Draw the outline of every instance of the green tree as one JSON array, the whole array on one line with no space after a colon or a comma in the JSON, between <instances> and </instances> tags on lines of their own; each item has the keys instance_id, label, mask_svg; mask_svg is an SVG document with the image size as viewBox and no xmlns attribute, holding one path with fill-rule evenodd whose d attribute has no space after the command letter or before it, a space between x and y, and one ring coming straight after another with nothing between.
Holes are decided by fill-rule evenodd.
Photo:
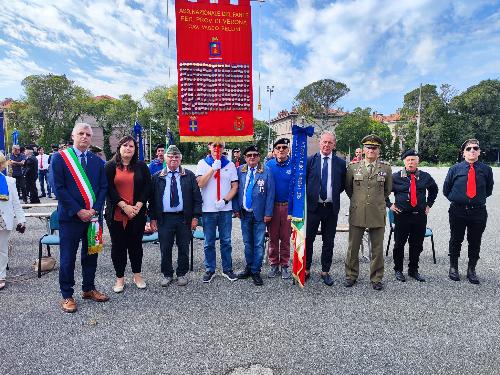
<instances>
[{"instance_id":1,"label":"green tree","mask_svg":"<svg viewBox=\"0 0 500 375\"><path fill-rule=\"evenodd\" d=\"M419 153L422 160L433 162L440 162L451 161L456 158L456 146L453 145L457 136L460 137L464 130L458 127L456 123L456 117L450 107L453 96L457 91L447 83L440 86L439 91L435 85L426 84L422 86L422 103L420 121ZM404 139L404 148L411 148L415 147L416 134L416 125L419 91L419 87L404 95L404 104L401 111L403 119L407 121L399 133Z\"/></svg>"},{"instance_id":2,"label":"green tree","mask_svg":"<svg viewBox=\"0 0 500 375\"><path fill-rule=\"evenodd\" d=\"M177 117L178 113L177 91L178 91L177 85L173 85L169 87L163 85L152 88L143 95L146 102L144 109L139 114L139 119L147 131L149 136L149 131L151 128L151 134L153 153L156 145L165 143L167 130L168 128L172 132L175 144L179 147L184 156L196 153L197 147L192 143L180 143Z\"/></svg>"},{"instance_id":3,"label":"green tree","mask_svg":"<svg viewBox=\"0 0 500 375\"><path fill-rule=\"evenodd\" d=\"M455 116L456 125L455 128L460 129L460 133L455 133L454 141L454 145L458 148L461 142L468 138L476 138L480 141L481 149L481 159L491 162L496 161L500 146L500 80L483 80L478 84L470 87L463 93L453 98L450 105Z\"/></svg>"},{"instance_id":4,"label":"green tree","mask_svg":"<svg viewBox=\"0 0 500 375\"><path fill-rule=\"evenodd\" d=\"M38 139L39 143L46 146L53 142L57 143L63 139L68 139L75 122L82 114L86 112L87 106L91 96L90 92L78 86L72 81L67 79L65 75L58 75L48 74L46 75L32 75L25 78L22 82L26 95L26 114L29 118L30 132L34 139Z\"/></svg>"},{"instance_id":5,"label":"green tree","mask_svg":"<svg viewBox=\"0 0 500 375\"><path fill-rule=\"evenodd\" d=\"M371 116L371 109L367 108L363 109L358 107L342 118L336 129L337 146L337 150L343 153L348 154L350 150L352 154L357 147L362 147L361 141L367 134L376 134L384 141L384 145L381 150L381 157L387 160L391 160L395 157L392 145L393 141L390 129L387 125L374 120Z\"/></svg>"},{"instance_id":6,"label":"green tree","mask_svg":"<svg viewBox=\"0 0 500 375\"><path fill-rule=\"evenodd\" d=\"M331 111L339 99L347 94L350 90L346 84L329 79L322 79L306 86L300 90L294 100L299 114L304 116L308 121L312 121L315 119L321 119L321 125L318 126L317 133L319 134L328 129L328 121L331 115Z\"/></svg>"},{"instance_id":7,"label":"green tree","mask_svg":"<svg viewBox=\"0 0 500 375\"><path fill-rule=\"evenodd\" d=\"M125 135L132 133L133 128L139 103L133 99L129 94L123 94L118 99L106 98L96 98L91 100L87 108L87 113L95 117L97 124L103 131L103 150L107 159L111 158L114 151L116 151L111 149L110 140L112 135L120 138Z\"/></svg>"}]
</instances>

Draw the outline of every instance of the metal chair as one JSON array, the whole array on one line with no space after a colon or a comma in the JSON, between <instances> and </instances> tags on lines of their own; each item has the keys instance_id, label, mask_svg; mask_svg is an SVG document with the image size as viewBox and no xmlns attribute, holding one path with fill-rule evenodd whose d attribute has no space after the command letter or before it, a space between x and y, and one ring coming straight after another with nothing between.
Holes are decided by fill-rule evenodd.
<instances>
[{"instance_id":1,"label":"metal chair","mask_svg":"<svg viewBox=\"0 0 500 375\"><path fill-rule=\"evenodd\" d=\"M57 210L52 212L49 221L49 233L45 234L40 238L39 243L39 248L38 271L38 278L41 278L41 264L43 244L47 246L47 255L51 256L50 250L50 246L60 246L60 239L59 234L55 234L54 232L59 230L58 214Z\"/></svg>"},{"instance_id":2,"label":"metal chair","mask_svg":"<svg viewBox=\"0 0 500 375\"><path fill-rule=\"evenodd\" d=\"M388 215L390 228L390 232L388 241L386 249L386 256L389 256L388 255L390 244L394 230L394 213L392 210L388 209ZM424 237L430 237L432 246L433 260L434 264L436 264L435 245L434 246L433 232L431 228L427 227L426 230Z\"/></svg>"}]
</instances>

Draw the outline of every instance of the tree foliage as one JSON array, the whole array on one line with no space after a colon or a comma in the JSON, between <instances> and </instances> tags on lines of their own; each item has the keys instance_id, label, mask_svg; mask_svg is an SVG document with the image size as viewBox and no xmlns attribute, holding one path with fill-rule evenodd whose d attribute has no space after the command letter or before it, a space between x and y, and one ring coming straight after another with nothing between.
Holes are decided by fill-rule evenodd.
<instances>
[{"instance_id":1,"label":"tree foliage","mask_svg":"<svg viewBox=\"0 0 500 375\"><path fill-rule=\"evenodd\" d=\"M339 99L347 94L350 90L346 84L329 79L322 79L308 85L301 89L295 98L295 104L300 115L304 116L308 121L312 121L314 119L322 119L321 129L318 129L321 134L328 126L328 121L332 109Z\"/></svg>"},{"instance_id":2,"label":"tree foliage","mask_svg":"<svg viewBox=\"0 0 500 375\"><path fill-rule=\"evenodd\" d=\"M422 90L422 103L420 133L419 152L423 160L433 162L455 162L460 151L460 145L466 139L472 137L479 139L481 144L482 154L481 159L490 162L495 161L500 147L500 80L485 80L476 85L470 87L464 92L458 95L456 90L448 84L440 85L439 92L435 85L423 85ZM401 112L407 121L401 132L405 148L414 147L415 143L416 121L416 109L418 105L418 87L404 96L405 101Z\"/></svg>"},{"instance_id":3,"label":"tree foliage","mask_svg":"<svg viewBox=\"0 0 500 375\"><path fill-rule=\"evenodd\" d=\"M392 146L393 141L390 129L387 125L377 121L371 117L371 109L367 108L363 109L358 107L342 118L336 129L337 146L337 150L345 154L353 153L355 149L362 146L361 141L366 135L375 134L384 140L384 146L381 150L381 156L383 159L390 160L394 158L394 154Z\"/></svg>"},{"instance_id":4,"label":"tree foliage","mask_svg":"<svg viewBox=\"0 0 500 375\"><path fill-rule=\"evenodd\" d=\"M103 130L103 150L108 160L116 150L112 150L110 142L112 136L119 138L127 134L131 134L139 104L137 101L133 100L129 94L124 94L117 99L101 97L90 99L87 108L87 113L93 116L96 120L97 125Z\"/></svg>"},{"instance_id":5,"label":"tree foliage","mask_svg":"<svg viewBox=\"0 0 500 375\"><path fill-rule=\"evenodd\" d=\"M67 79L65 75L58 75L48 74L46 75L32 75L25 78L22 82L26 95L26 102L27 106L23 114L28 120L30 135L41 144L46 146L53 142L57 143L61 140L68 139L75 122L82 114L86 112L88 102L91 97L90 92L78 86L72 81Z\"/></svg>"}]
</instances>

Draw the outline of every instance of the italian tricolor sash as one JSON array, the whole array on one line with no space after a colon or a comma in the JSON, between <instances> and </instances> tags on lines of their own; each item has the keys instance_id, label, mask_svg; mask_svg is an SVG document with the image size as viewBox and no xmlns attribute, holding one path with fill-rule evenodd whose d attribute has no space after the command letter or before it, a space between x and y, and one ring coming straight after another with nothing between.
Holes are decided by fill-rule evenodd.
<instances>
[{"instance_id":1,"label":"italian tricolor sash","mask_svg":"<svg viewBox=\"0 0 500 375\"><path fill-rule=\"evenodd\" d=\"M95 201L95 194L86 173L77 157L72 147L59 152L70 172L84 200L86 209L90 211ZM91 221L87 232L88 244L88 255L93 254L100 253L103 247L102 228L96 216Z\"/></svg>"}]
</instances>

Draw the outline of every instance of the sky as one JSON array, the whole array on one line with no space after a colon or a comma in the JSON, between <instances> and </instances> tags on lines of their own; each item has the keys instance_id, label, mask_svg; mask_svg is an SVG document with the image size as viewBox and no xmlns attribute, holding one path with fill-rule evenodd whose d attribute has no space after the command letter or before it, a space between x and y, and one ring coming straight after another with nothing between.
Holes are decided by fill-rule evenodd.
<instances>
[{"instance_id":1,"label":"sky","mask_svg":"<svg viewBox=\"0 0 500 375\"><path fill-rule=\"evenodd\" d=\"M294 98L301 88L317 80L327 78L343 82L351 91L336 104L346 112L362 106L384 114L394 113L402 106L404 94L423 84L451 84L459 93L484 79L500 79L500 0L342 0L338 1L302 0L267 0L263 3L252 2L254 118L267 120L270 112L272 118L283 109L291 110ZM140 101L147 90L159 85L177 84L174 2L165 0L11 0L4 6L0 19L0 100L7 97L19 100L24 94L21 82L26 76L34 74L63 74L95 95L117 96L128 93ZM259 86L261 93L262 111L257 110ZM270 98L266 86L275 86Z\"/></svg>"}]
</instances>

